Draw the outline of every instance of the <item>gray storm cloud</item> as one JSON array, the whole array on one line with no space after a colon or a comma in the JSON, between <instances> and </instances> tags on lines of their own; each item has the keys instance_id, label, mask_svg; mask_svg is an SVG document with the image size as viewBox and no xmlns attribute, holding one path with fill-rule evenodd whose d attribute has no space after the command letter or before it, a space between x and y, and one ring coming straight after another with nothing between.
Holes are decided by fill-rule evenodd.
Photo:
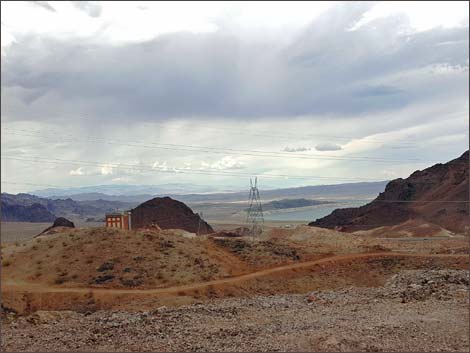
<instances>
[{"instance_id":1,"label":"gray storm cloud","mask_svg":"<svg viewBox=\"0 0 470 353\"><path fill-rule=\"evenodd\" d=\"M268 40L261 42L238 36L222 28L216 32L203 34L175 33L161 35L152 40L139 43L116 45L98 44L91 39L71 39L63 40L40 36L27 36L16 38L2 62L2 105L7 102L6 115L9 120L33 120L60 119L66 116L86 116L90 118L134 119L138 121L190 117L251 119L317 115L327 117L367 114L403 108L410 104L467 95L468 77L468 27L454 28L439 28L417 33L407 32L408 26L406 18L394 16L375 20L355 30L350 30L372 5L366 4L347 4L329 10L286 44ZM444 66L452 69L449 73L434 74L427 69L435 66ZM99 15L99 9L86 6L82 8L92 16Z\"/></svg>"},{"instance_id":2,"label":"gray storm cloud","mask_svg":"<svg viewBox=\"0 0 470 353\"><path fill-rule=\"evenodd\" d=\"M30 4L37 6L44 9L52 12L56 12L56 10L46 1L29 1Z\"/></svg>"},{"instance_id":3,"label":"gray storm cloud","mask_svg":"<svg viewBox=\"0 0 470 353\"><path fill-rule=\"evenodd\" d=\"M342 147L336 144L332 143L323 143L315 146L315 149L318 151L335 151L342 150Z\"/></svg>"},{"instance_id":4,"label":"gray storm cloud","mask_svg":"<svg viewBox=\"0 0 470 353\"><path fill-rule=\"evenodd\" d=\"M91 17L95 18L100 16L102 11L102 7L98 3L90 1L72 1L73 5L77 8L83 11L89 15Z\"/></svg>"}]
</instances>

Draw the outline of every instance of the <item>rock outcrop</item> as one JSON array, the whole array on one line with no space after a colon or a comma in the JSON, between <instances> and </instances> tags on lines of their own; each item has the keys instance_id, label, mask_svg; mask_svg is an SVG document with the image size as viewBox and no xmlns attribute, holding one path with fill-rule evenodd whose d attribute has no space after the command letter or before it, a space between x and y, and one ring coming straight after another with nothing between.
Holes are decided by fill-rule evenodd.
<instances>
[{"instance_id":1,"label":"rock outcrop","mask_svg":"<svg viewBox=\"0 0 470 353\"><path fill-rule=\"evenodd\" d=\"M338 228L343 231L351 231L364 230L382 226L395 225L411 219L417 219L436 224L451 231L460 232L464 231L466 225L470 225L469 214L469 151L467 151L458 158L444 164L437 164L424 170L415 172L405 179L396 179L388 183L384 192L380 193L378 197L370 203L357 208L351 208L337 209L327 216L310 223L311 226L330 228Z\"/></svg>"},{"instance_id":2,"label":"rock outcrop","mask_svg":"<svg viewBox=\"0 0 470 353\"><path fill-rule=\"evenodd\" d=\"M156 225L162 229L182 229L192 233L205 234L213 233L214 231L210 225L201 219L199 215L194 213L188 206L181 202L168 197L157 197L141 204L132 210L131 222L133 229L145 228L149 228Z\"/></svg>"},{"instance_id":3,"label":"rock outcrop","mask_svg":"<svg viewBox=\"0 0 470 353\"><path fill-rule=\"evenodd\" d=\"M75 227L74 223L63 217L58 217L60 218L56 218L52 226L49 227L44 230L44 231L37 235L38 236L48 232L56 228L60 227L71 228L75 228Z\"/></svg>"}]
</instances>

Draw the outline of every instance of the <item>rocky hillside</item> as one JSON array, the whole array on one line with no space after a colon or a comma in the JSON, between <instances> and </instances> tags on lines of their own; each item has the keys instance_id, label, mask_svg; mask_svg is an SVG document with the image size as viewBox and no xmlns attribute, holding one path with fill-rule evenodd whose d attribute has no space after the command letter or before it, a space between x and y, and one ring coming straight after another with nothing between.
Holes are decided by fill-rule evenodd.
<instances>
[{"instance_id":1,"label":"rocky hillside","mask_svg":"<svg viewBox=\"0 0 470 353\"><path fill-rule=\"evenodd\" d=\"M21 193L16 195L5 193L1 193L1 208L2 212L1 219L3 221L34 222L51 222L55 220L57 216L76 219L85 219L90 217L101 218L108 212L112 212L118 209L122 210L130 208L136 205L124 202L100 200L90 201L75 201L71 199L55 199L55 200L39 197L25 193Z\"/></svg>"},{"instance_id":2,"label":"rocky hillside","mask_svg":"<svg viewBox=\"0 0 470 353\"><path fill-rule=\"evenodd\" d=\"M182 229L194 233L204 234L213 233L214 231L210 225L204 221L187 206L181 202L168 197L161 198L157 197L143 203L132 210L132 229L151 227L153 225L157 225L162 229Z\"/></svg>"},{"instance_id":3,"label":"rocky hillside","mask_svg":"<svg viewBox=\"0 0 470 353\"><path fill-rule=\"evenodd\" d=\"M412 219L419 219L439 225L449 230L459 232L463 231L465 226L469 224L469 151L467 151L458 158L444 164L437 164L424 170L415 172L405 179L399 178L388 183L384 192L380 193L378 197L370 203L358 208L337 209L327 216L310 223L311 226L330 228L340 227L345 231L357 231L387 225L394 225Z\"/></svg>"},{"instance_id":4,"label":"rocky hillside","mask_svg":"<svg viewBox=\"0 0 470 353\"><path fill-rule=\"evenodd\" d=\"M1 206L1 221L12 222L18 221L19 222L52 222L57 217L46 208L42 205L38 203L34 203L30 205L23 205L12 202L9 198L4 198L2 193Z\"/></svg>"}]
</instances>

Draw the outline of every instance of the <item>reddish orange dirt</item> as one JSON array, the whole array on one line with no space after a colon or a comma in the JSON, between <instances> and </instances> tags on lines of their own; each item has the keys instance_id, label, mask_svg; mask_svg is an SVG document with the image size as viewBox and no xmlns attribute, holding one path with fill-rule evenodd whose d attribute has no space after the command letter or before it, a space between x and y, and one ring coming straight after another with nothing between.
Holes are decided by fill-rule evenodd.
<instances>
[{"instance_id":1,"label":"reddish orange dirt","mask_svg":"<svg viewBox=\"0 0 470 353\"><path fill-rule=\"evenodd\" d=\"M368 286L380 285L387 276L403 268L416 268L435 265L456 268L468 268L468 256L444 254L412 254L388 252L340 255L317 260L279 266L233 277L165 288L143 289L72 288L17 281L8 279L1 284L3 306L25 313L40 310L79 310L115 309L138 310L153 308L160 305L177 305L191 303L201 299L222 296L236 296L258 294L286 293L348 285Z\"/></svg>"}]
</instances>

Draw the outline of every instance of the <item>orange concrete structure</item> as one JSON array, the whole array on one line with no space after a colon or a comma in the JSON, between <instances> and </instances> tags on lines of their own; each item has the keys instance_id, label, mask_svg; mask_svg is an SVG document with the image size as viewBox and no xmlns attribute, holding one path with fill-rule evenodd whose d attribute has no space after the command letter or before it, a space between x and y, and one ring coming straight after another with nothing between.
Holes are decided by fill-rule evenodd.
<instances>
[{"instance_id":1,"label":"orange concrete structure","mask_svg":"<svg viewBox=\"0 0 470 353\"><path fill-rule=\"evenodd\" d=\"M117 228L121 229L130 230L131 228L131 223L130 212L127 212L123 214L119 213L114 213L106 214L105 219L105 221L106 227L113 228Z\"/></svg>"}]
</instances>

